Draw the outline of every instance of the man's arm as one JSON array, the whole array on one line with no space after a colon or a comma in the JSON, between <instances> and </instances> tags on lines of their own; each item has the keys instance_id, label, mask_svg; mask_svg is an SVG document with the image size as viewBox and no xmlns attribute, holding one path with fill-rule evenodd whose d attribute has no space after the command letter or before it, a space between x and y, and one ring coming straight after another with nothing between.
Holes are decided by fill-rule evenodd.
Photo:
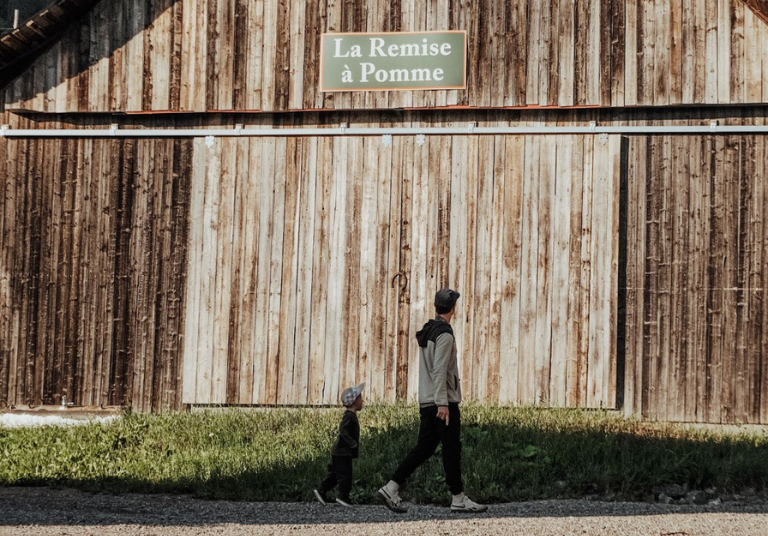
<instances>
[{"instance_id":1,"label":"man's arm","mask_svg":"<svg viewBox=\"0 0 768 536\"><path fill-rule=\"evenodd\" d=\"M435 395L435 403L438 407L437 416L443 420L448 424L447 372L448 364L453 349L454 339L452 334L448 333L443 333L437 337L435 344L435 357L433 373L433 387Z\"/></svg>"}]
</instances>

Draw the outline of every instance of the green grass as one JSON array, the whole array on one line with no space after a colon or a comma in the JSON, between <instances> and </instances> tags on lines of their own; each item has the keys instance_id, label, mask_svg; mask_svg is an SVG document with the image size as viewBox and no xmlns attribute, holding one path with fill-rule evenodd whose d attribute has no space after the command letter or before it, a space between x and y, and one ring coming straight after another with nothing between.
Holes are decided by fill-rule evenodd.
<instances>
[{"instance_id":1,"label":"green grass","mask_svg":"<svg viewBox=\"0 0 768 536\"><path fill-rule=\"evenodd\" d=\"M128 414L114 422L67 428L53 427L17 429L0 428L0 485L50 485L111 492L157 492L190 493L203 497L251 500L307 501L324 474L341 414L341 409L278 409L261 411L226 410L158 415ZM462 410L463 468L466 490L478 501L491 502L600 494L625 499L640 498L658 486L675 483L699 489L715 487L722 491L735 491L746 486L761 490L768 484L768 436L759 433L721 434L628 420L607 412L465 405ZM360 414L361 430L360 458L356 460L353 498L360 502L374 502L377 488L387 481L395 467L415 441L419 416L415 406L367 406ZM403 490L403 496L413 501L446 504L448 497L439 456L417 471Z\"/></svg>"}]
</instances>

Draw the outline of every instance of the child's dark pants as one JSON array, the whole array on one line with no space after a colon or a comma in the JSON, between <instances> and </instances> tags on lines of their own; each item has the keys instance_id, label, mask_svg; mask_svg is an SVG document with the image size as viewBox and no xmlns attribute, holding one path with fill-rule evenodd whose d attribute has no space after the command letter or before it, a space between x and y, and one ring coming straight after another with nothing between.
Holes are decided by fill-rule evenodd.
<instances>
[{"instance_id":1,"label":"child's dark pants","mask_svg":"<svg viewBox=\"0 0 768 536\"><path fill-rule=\"evenodd\" d=\"M325 493L331 490L338 484L339 489L339 496L342 498L349 498L349 494L352 488L353 468L353 459L349 456L332 456L332 461L328 466L328 472L320 486L320 490Z\"/></svg>"}]
</instances>

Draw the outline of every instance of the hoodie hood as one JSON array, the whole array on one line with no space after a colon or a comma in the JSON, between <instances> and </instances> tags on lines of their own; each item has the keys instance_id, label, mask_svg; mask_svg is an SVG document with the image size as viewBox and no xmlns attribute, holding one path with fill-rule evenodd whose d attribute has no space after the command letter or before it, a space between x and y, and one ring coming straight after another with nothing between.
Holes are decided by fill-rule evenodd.
<instances>
[{"instance_id":1,"label":"hoodie hood","mask_svg":"<svg viewBox=\"0 0 768 536\"><path fill-rule=\"evenodd\" d=\"M450 333L453 337L453 331L451 326L448 322L441 318L429 320L423 327L421 330L416 333L416 338L420 347L427 347L429 341L435 342L440 335L444 333Z\"/></svg>"}]
</instances>

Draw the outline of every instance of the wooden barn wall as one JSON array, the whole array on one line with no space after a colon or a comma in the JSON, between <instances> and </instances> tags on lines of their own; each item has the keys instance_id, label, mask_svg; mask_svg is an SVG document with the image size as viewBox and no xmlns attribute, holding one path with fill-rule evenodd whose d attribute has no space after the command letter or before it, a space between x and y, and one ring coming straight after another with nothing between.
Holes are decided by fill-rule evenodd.
<instances>
[{"instance_id":1,"label":"wooden barn wall","mask_svg":"<svg viewBox=\"0 0 768 536\"><path fill-rule=\"evenodd\" d=\"M52 112L97 111L275 111L332 109L369 109L462 106L489 108L536 106L610 106L753 103L768 103L768 25L740 0L523 0L518 2L443 0L268 1L263 0L117 0L99 3L81 25L76 25L8 89L7 108ZM468 90L336 93L319 93L319 45L322 32L376 32L450 30L468 31Z\"/></svg>"},{"instance_id":2,"label":"wooden barn wall","mask_svg":"<svg viewBox=\"0 0 768 536\"><path fill-rule=\"evenodd\" d=\"M614 408L616 385L616 322L618 254L618 199L620 138L604 136L430 136L423 139L405 137L198 139L194 143L184 360L184 402L204 404L336 404L342 387L365 380L370 400L387 401L416 397L418 366L415 332L433 315L432 296L442 286L454 286L462 295L453 325L458 340L464 397L490 402Z\"/></svg>"},{"instance_id":3,"label":"wooden barn wall","mask_svg":"<svg viewBox=\"0 0 768 536\"><path fill-rule=\"evenodd\" d=\"M671 421L768 423L768 309L764 300L768 274L768 166L768 136L678 137L657 136L632 138L629 145L627 202L628 254L627 262L626 411L648 418Z\"/></svg>"},{"instance_id":4,"label":"wooden barn wall","mask_svg":"<svg viewBox=\"0 0 768 536\"><path fill-rule=\"evenodd\" d=\"M89 140L85 139L27 140L1 139L0 144L0 354L0 406L16 404L59 404L62 398L81 405L130 405L141 411L180 408L180 362L187 263L187 224L192 146L189 140Z\"/></svg>"}]
</instances>

